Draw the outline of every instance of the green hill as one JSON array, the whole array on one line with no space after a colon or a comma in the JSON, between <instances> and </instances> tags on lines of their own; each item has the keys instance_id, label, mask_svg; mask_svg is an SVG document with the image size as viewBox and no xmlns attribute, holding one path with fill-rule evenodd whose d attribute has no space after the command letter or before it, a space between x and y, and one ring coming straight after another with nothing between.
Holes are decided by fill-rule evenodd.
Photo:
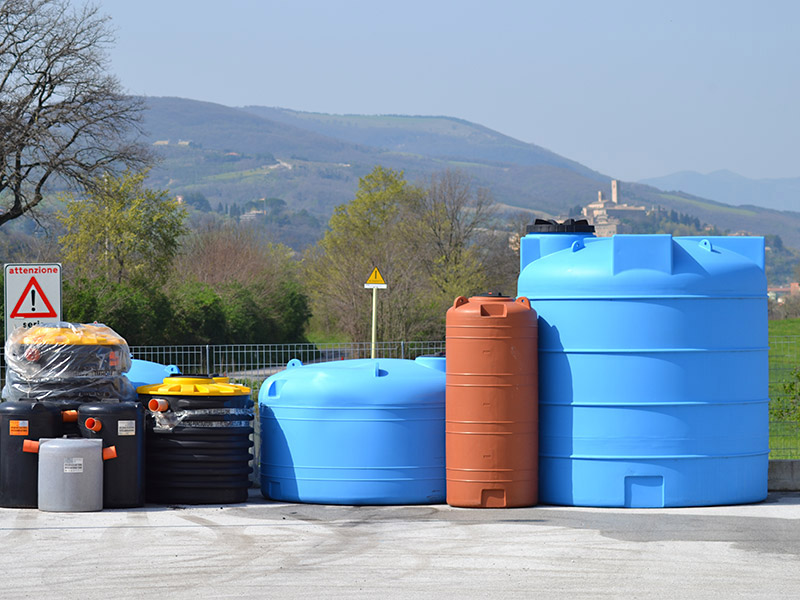
<instances>
[{"instance_id":1,"label":"green hill","mask_svg":"<svg viewBox=\"0 0 800 600\"><path fill-rule=\"evenodd\" d=\"M406 117L347 117L359 123L360 136L335 138L339 126L318 128L319 123L330 125L325 119L315 118L305 121L296 113L281 111L283 122L259 116L252 111L178 98L148 98L145 126L149 142L170 142L154 147L164 160L153 174L153 183L167 187L174 193L203 192L211 203L241 203L262 197L281 197L293 207L327 217L335 206L352 198L359 179L377 164L403 170L410 181L425 182L434 172L456 167L472 175L476 185L489 188L498 202L518 207L533 209L551 217L560 213L565 203L573 205L594 196L599 187L610 187L610 179L579 164L535 146L519 142L482 127L454 119ZM392 144L382 142L386 135L404 141ZM360 143L360 139L373 141L377 147ZM305 123L313 128L304 129L296 125ZM269 109L255 111L269 114Z\"/></svg>"},{"instance_id":2,"label":"green hill","mask_svg":"<svg viewBox=\"0 0 800 600\"><path fill-rule=\"evenodd\" d=\"M153 184L168 188L174 193L203 193L212 205L241 204L261 198L282 198L291 212L304 210L324 222L335 206L353 198L359 179L378 164L404 171L409 181L423 183L435 172L450 168L461 169L473 178L475 185L488 188L497 202L547 217L565 216L571 207L587 204L597 197L598 189L610 196L610 177L533 144L528 144L466 121L447 117L328 115L262 107L232 108L205 102L175 98L148 98L145 125L150 141L163 143L154 147L164 160L152 174ZM733 206L681 193L666 193L646 185L620 182L621 200L627 203L663 207L691 215L724 231L780 235L786 245L800 248L800 213L745 206Z\"/></svg>"},{"instance_id":3,"label":"green hill","mask_svg":"<svg viewBox=\"0 0 800 600\"><path fill-rule=\"evenodd\" d=\"M549 166L566 169L578 174L603 182L609 178L536 145L525 143L482 126L459 119L447 117L406 116L396 115L375 116L359 115L335 115L299 112L286 109L248 106L244 110L261 117L334 138L389 151L465 161L508 163L523 166Z\"/></svg>"}]
</instances>

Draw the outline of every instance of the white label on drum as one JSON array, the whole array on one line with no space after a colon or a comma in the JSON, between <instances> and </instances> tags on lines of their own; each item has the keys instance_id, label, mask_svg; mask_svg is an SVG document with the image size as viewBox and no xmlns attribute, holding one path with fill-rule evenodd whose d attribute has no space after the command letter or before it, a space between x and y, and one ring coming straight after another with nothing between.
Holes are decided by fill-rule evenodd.
<instances>
[{"instance_id":1,"label":"white label on drum","mask_svg":"<svg viewBox=\"0 0 800 600\"><path fill-rule=\"evenodd\" d=\"M118 436L136 436L136 420L120 420L118 423Z\"/></svg>"},{"instance_id":2,"label":"white label on drum","mask_svg":"<svg viewBox=\"0 0 800 600\"><path fill-rule=\"evenodd\" d=\"M75 457L73 458L64 458L64 473L83 473L83 457Z\"/></svg>"}]
</instances>

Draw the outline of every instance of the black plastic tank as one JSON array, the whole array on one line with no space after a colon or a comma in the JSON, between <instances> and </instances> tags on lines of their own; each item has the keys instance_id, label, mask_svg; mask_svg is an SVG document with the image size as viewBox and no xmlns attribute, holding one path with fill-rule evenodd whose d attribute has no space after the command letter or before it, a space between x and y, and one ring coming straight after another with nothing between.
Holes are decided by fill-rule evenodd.
<instances>
[{"instance_id":1,"label":"black plastic tank","mask_svg":"<svg viewBox=\"0 0 800 600\"><path fill-rule=\"evenodd\" d=\"M180 375L166 378L163 383L137 388L141 401L148 406L146 445L146 498L148 502L167 504L227 504L247 501L250 486L252 435L253 406L249 388L227 382L222 378Z\"/></svg>"},{"instance_id":2,"label":"black plastic tank","mask_svg":"<svg viewBox=\"0 0 800 600\"><path fill-rule=\"evenodd\" d=\"M83 402L75 398L49 401L61 410L63 426L63 435L67 437L81 437L80 430L78 424L78 409Z\"/></svg>"},{"instance_id":3,"label":"black plastic tank","mask_svg":"<svg viewBox=\"0 0 800 600\"><path fill-rule=\"evenodd\" d=\"M0 405L0 506L8 508L36 508L38 504L38 454L23 451L23 445L26 440L37 441L42 438L61 437L63 429L61 408L48 402L5 402Z\"/></svg>"},{"instance_id":4,"label":"black plastic tank","mask_svg":"<svg viewBox=\"0 0 800 600\"><path fill-rule=\"evenodd\" d=\"M145 462L145 440L144 409L140 402L122 402L120 403L91 403L81 405L78 410L78 424L82 437L91 439L102 438L104 448L111 446L116 447L116 459L103 462L103 508L127 508L143 506L145 502L144 476Z\"/></svg>"},{"instance_id":5,"label":"black plastic tank","mask_svg":"<svg viewBox=\"0 0 800 600\"><path fill-rule=\"evenodd\" d=\"M6 372L6 384L3 389L3 396L4 400L70 402L76 402L80 403L101 401L112 402L135 400L136 396L134 387L124 375L76 377L35 380L26 379L18 373L10 369Z\"/></svg>"}]
</instances>

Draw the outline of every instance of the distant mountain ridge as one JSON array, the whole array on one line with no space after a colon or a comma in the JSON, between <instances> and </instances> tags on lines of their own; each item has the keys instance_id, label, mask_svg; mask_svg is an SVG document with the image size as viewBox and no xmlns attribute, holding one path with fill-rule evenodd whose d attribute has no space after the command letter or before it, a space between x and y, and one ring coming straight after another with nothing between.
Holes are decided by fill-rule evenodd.
<instances>
[{"instance_id":1,"label":"distant mountain ridge","mask_svg":"<svg viewBox=\"0 0 800 600\"><path fill-rule=\"evenodd\" d=\"M286 109L255 106L247 106L244 110L262 117L338 139L395 152L443 158L454 158L531 166L544 165L568 169L585 176L603 181L610 179L580 164L533 144L525 143L482 126L457 118L441 116L365 115L336 115L302 112Z\"/></svg>"},{"instance_id":2,"label":"distant mountain ridge","mask_svg":"<svg viewBox=\"0 0 800 600\"><path fill-rule=\"evenodd\" d=\"M210 149L251 154L304 154L311 160L335 160L353 158L364 160L372 157L373 149L361 149L355 144L347 143L273 120L266 119L242 110L212 103L178 98L148 98L145 126L151 140L186 140Z\"/></svg>"},{"instance_id":3,"label":"distant mountain ridge","mask_svg":"<svg viewBox=\"0 0 800 600\"><path fill-rule=\"evenodd\" d=\"M213 207L223 204L242 204L263 198L282 198L290 210L306 212L325 222L335 206L352 200L360 178L378 165L403 170L408 181L425 184L433 173L459 168L472 178L475 185L487 188L498 203L537 216L554 219L596 199L598 191L609 197L611 177L533 144L528 144L467 121L448 117L330 115L264 107L233 108L211 103L177 98L146 98L145 131L164 161L151 173L151 182L178 194L203 193ZM753 206L734 206L685 192L664 192L646 184L620 182L621 201L650 207L657 205L688 214L724 230L780 235L787 245L800 248L800 212L785 212Z\"/></svg>"},{"instance_id":4,"label":"distant mountain ridge","mask_svg":"<svg viewBox=\"0 0 800 600\"><path fill-rule=\"evenodd\" d=\"M727 170L720 170L705 174L693 171L683 171L659 177L645 179L638 182L666 191L678 190L694 195L733 205L751 205L780 210L800 211L800 178L760 179L751 179Z\"/></svg>"}]
</instances>

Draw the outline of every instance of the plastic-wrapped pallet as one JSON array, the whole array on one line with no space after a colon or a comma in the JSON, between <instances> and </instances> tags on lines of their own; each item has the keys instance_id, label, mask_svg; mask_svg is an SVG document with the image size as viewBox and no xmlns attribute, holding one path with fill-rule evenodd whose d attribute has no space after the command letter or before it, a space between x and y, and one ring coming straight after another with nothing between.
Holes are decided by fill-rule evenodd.
<instances>
[{"instance_id":1,"label":"plastic-wrapped pallet","mask_svg":"<svg viewBox=\"0 0 800 600\"><path fill-rule=\"evenodd\" d=\"M65 401L92 402L116 402L136 399L135 389L125 375L131 366L131 357L127 342L109 327L101 324L78 324L60 322L44 324L30 329L16 329L9 337L5 346L7 373L6 384L2 391L3 400Z\"/></svg>"}]
</instances>

